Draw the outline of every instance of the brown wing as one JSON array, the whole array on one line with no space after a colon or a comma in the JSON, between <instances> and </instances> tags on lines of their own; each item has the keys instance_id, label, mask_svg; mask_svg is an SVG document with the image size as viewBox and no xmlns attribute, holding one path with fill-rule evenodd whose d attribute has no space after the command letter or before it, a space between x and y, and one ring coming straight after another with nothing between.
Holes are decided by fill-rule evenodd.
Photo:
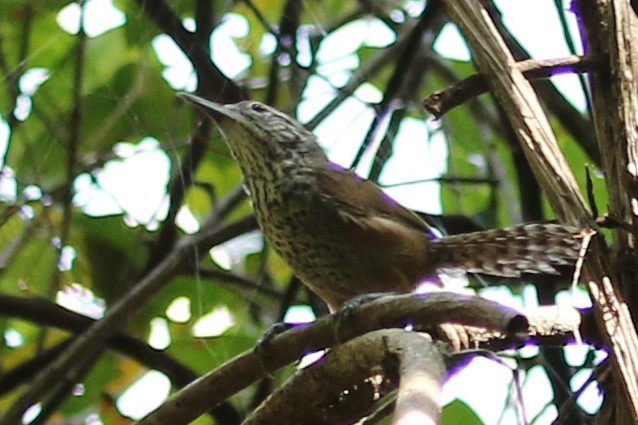
<instances>
[{"instance_id":1,"label":"brown wing","mask_svg":"<svg viewBox=\"0 0 638 425\"><path fill-rule=\"evenodd\" d=\"M331 163L324 169L317 170L316 176L320 194L324 194L323 201L327 204L337 208L344 213L360 218L376 218L393 221L400 225L431 235L431 228L420 218L383 192L377 185L336 164Z\"/></svg>"},{"instance_id":2,"label":"brown wing","mask_svg":"<svg viewBox=\"0 0 638 425\"><path fill-rule=\"evenodd\" d=\"M321 228L330 233L333 240L341 240L347 246L363 254L373 263L372 268L380 273L385 268L395 269L392 273L399 273L414 285L416 279L431 272L428 263L429 243L432 234L431 229L423 220L388 196L375 184L337 165L330 164L330 168L317 171L316 176L322 197L315 210L323 224Z\"/></svg>"},{"instance_id":3,"label":"brown wing","mask_svg":"<svg viewBox=\"0 0 638 425\"><path fill-rule=\"evenodd\" d=\"M344 271L343 279L334 279L330 276L308 283L334 308L356 295L377 292L410 292L423 277L430 275L433 271L428 260L431 229L425 222L384 193L378 186L341 167L331 164L324 169L314 170L319 195L311 201L312 224L317 227L309 231L321 232L335 263L337 268Z\"/></svg>"}]
</instances>

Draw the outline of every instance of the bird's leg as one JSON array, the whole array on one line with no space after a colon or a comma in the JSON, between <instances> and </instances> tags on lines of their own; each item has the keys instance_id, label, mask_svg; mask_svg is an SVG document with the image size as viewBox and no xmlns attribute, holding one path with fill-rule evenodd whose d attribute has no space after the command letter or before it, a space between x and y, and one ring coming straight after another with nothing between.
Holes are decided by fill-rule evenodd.
<instances>
[{"instance_id":1,"label":"bird's leg","mask_svg":"<svg viewBox=\"0 0 638 425\"><path fill-rule=\"evenodd\" d=\"M343 329L347 326L347 322L351 320L354 308L387 296L398 295L398 292L376 292L374 293L370 293L358 295L345 302L339 309L333 312L333 319L335 340L339 343L343 340L342 336L344 332Z\"/></svg>"},{"instance_id":2,"label":"bird's leg","mask_svg":"<svg viewBox=\"0 0 638 425\"><path fill-rule=\"evenodd\" d=\"M257 341L253 349L254 353L258 355L262 359L271 357L270 342L271 344L272 339L286 331L302 324L283 322L276 322L269 327L264 333L261 338Z\"/></svg>"}]
</instances>

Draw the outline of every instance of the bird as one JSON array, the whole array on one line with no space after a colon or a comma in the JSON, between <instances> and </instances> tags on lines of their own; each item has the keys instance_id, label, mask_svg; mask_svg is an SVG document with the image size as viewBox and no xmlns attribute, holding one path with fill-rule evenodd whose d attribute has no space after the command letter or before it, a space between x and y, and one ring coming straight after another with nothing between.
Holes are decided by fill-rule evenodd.
<instances>
[{"instance_id":1,"label":"bird","mask_svg":"<svg viewBox=\"0 0 638 425\"><path fill-rule=\"evenodd\" d=\"M331 312L339 310L348 301L367 294L412 292L424 279L434 277L440 269L462 269L468 272L513 278L529 274L558 275L565 266L573 266L580 252L583 230L574 226L552 223L533 223L450 236L436 237L432 229L424 220L389 196L376 184L329 160L318 143L315 135L292 117L258 101L247 100L232 104L220 104L189 93L179 93L181 97L195 104L216 122L243 174L245 187L250 197L258 223L268 243L287 263L298 278L327 304Z\"/></svg>"}]
</instances>

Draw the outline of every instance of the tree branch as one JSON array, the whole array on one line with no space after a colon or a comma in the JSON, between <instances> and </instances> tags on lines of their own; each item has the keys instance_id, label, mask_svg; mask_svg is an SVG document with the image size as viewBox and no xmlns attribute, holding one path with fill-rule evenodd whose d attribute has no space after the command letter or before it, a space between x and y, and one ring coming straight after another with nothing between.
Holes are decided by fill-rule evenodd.
<instances>
[{"instance_id":1,"label":"tree branch","mask_svg":"<svg viewBox=\"0 0 638 425\"><path fill-rule=\"evenodd\" d=\"M494 26L487 12L478 0L444 0L451 16L466 36L479 69L485 76L513 126L523 150L540 184L548 195L548 199L558 217L565 222L596 229L595 225L571 170L562 153L541 106L529 83L517 68L514 60ZM622 382L624 394L634 417L638 417L638 395L635 378L638 374L635 354L638 346L636 332L620 292L615 289L608 276L613 270L602 238L593 238L583 269L583 277L588 281L589 289L595 304L597 321L605 342L613 351L615 355L611 357L617 382ZM630 43L625 37L632 33L628 27L611 36L609 45L619 48L622 58L611 61L615 64L631 64L631 57L624 50ZM614 110L609 116L626 118L630 133L635 136L636 121L634 105L626 111L621 101L619 110ZM608 181L615 182L614 176L621 172L620 181L628 181L623 160L617 160L604 170L609 173ZM608 29L615 24L626 25L628 21L616 22L617 17L612 14L613 8L605 7L606 19L599 20L594 31L598 33L601 27ZM634 103L636 78L626 78L632 73L628 68L617 75L619 84L626 79L633 88L626 92ZM595 8L584 4L581 12L597 13L599 2ZM620 147L627 139L621 141L609 136L608 140L617 140ZM625 18L629 19L624 2L616 2L624 4ZM609 92L610 86L600 84ZM610 105L615 103L614 99L608 99ZM610 148L610 153L618 149ZM622 198L625 205L628 199ZM617 81L613 78L605 81Z\"/></svg>"},{"instance_id":2,"label":"tree branch","mask_svg":"<svg viewBox=\"0 0 638 425\"><path fill-rule=\"evenodd\" d=\"M454 323L461 324L470 336L468 347L489 346L514 348L531 335L536 342L546 337L551 342L574 340L573 332L580 332L580 314L557 316L555 310L546 315L544 320L531 319L531 323L541 323L528 330L528 319L511 309L488 300L443 292L427 294L413 294L384 297L353 308L349 311L347 322L334 316L325 316L308 325L294 328L275 337L269 341L266 356L261 356L254 351L244 352L176 394L162 406L141 421L139 425L155 425L169 423L186 423L193 420L203 412L226 399L262 377L298 359L308 353L324 349L377 329L394 327L403 328L409 323L417 331L432 331L438 324L445 323L454 317ZM553 316L556 321L550 326L546 320Z\"/></svg>"},{"instance_id":3,"label":"tree branch","mask_svg":"<svg viewBox=\"0 0 638 425\"><path fill-rule=\"evenodd\" d=\"M135 284L127 295L116 302L102 319L94 323L76 338L65 352L54 360L48 367L38 374L28 389L7 411L0 421L0 425L12 425L18 423L27 409L49 393L54 386L61 385L67 380L77 381L81 377L71 373L81 371L85 362L95 362L108 339L121 327L125 320L133 314L153 296L174 275L190 265L195 252L207 249L246 231L246 226L254 223L254 218L250 217L222 227L212 228L204 228L197 234L184 237L173 251L160 263Z\"/></svg>"},{"instance_id":4,"label":"tree branch","mask_svg":"<svg viewBox=\"0 0 638 425\"><path fill-rule=\"evenodd\" d=\"M232 81L225 77L216 65L212 63L207 43L201 43L201 37L197 37L184 28L178 15L164 0L135 0L138 5L150 19L157 25L160 30L170 36L192 62L197 75L201 93L207 98L223 103L233 103L249 97L246 92Z\"/></svg>"},{"instance_id":5,"label":"tree branch","mask_svg":"<svg viewBox=\"0 0 638 425\"><path fill-rule=\"evenodd\" d=\"M452 109L490 90L487 78L481 74L474 74L443 90L434 92L423 101L424 108L438 118ZM591 72L596 70L601 62L599 58L587 56L583 57L575 56L570 56L566 58L538 60L530 59L515 63L517 68L528 80L539 79L545 79L555 75L579 72Z\"/></svg>"},{"instance_id":6,"label":"tree branch","mask_svg":"<svg viewBox=\"0 0 638 425\"><path fill-rule=\"evenodd\" d=\"M95 320L63 308L44 298L30 298L18 297L0 293L0 316L17 318L44 326L54 327L78 334L84 331L93 324ZM182 388L199 376L196 372L164 352L153 349L144 342L123 332L117 332L107 339L108 346L116 351L134 359L148 368L157 370L167 375L175 387ZM19 385L29 381L40 370L49 364L69 346L72 340L68 339L50 348L10 370L4 371L0 383L0 394L10 391ZM219 421L225 423L237 423L241 420L239 413L228 403L224 403L219 409L215 408L210 413Z\"/></svg>"}]
</instances>

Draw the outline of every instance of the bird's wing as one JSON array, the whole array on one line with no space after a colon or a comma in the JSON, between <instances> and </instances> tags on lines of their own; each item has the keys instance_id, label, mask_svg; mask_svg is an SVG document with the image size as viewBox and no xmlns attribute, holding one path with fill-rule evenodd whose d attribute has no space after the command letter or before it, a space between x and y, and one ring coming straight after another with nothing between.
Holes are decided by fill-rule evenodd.
<instances>
[{"instance_id":1,"label":"bird's wing","mask_svg":"<svg viewBox=\"0 0 638 425\"><path fill-rule=\"evenodd\" d=\"M327 168L314 170L319 195L311 203L313 222L318 224L316 231L326 234L324 239L334 242L342 249L346 249L352 259L347 266L358 279L348 284L357 286L353 292L351 287L349 292L357 294L388 291L407 292L411 291L419 280L433 272L428 260L430 241L432 233L431 228L416 215L393 200L371 181L364 179L341 167L331 164Z\"/></svg>"},{"instance_id":2,"label":"bird's wing","mask_svg":"<svg viewBox=\"0 0 638 425\"><path fill-rule=\"evenodd\" d=\"M345 219L349 215L353 219L362 220L366 222L378 222L381 226L390 223L418 231L423 234L432 235L430 226L415 214L401 205L382 191L377 185L340 166L330 163L327 167L317 170L315 175L321 198L320 202L325 209L335 210Z\"/></svg>"}]
</instances>

